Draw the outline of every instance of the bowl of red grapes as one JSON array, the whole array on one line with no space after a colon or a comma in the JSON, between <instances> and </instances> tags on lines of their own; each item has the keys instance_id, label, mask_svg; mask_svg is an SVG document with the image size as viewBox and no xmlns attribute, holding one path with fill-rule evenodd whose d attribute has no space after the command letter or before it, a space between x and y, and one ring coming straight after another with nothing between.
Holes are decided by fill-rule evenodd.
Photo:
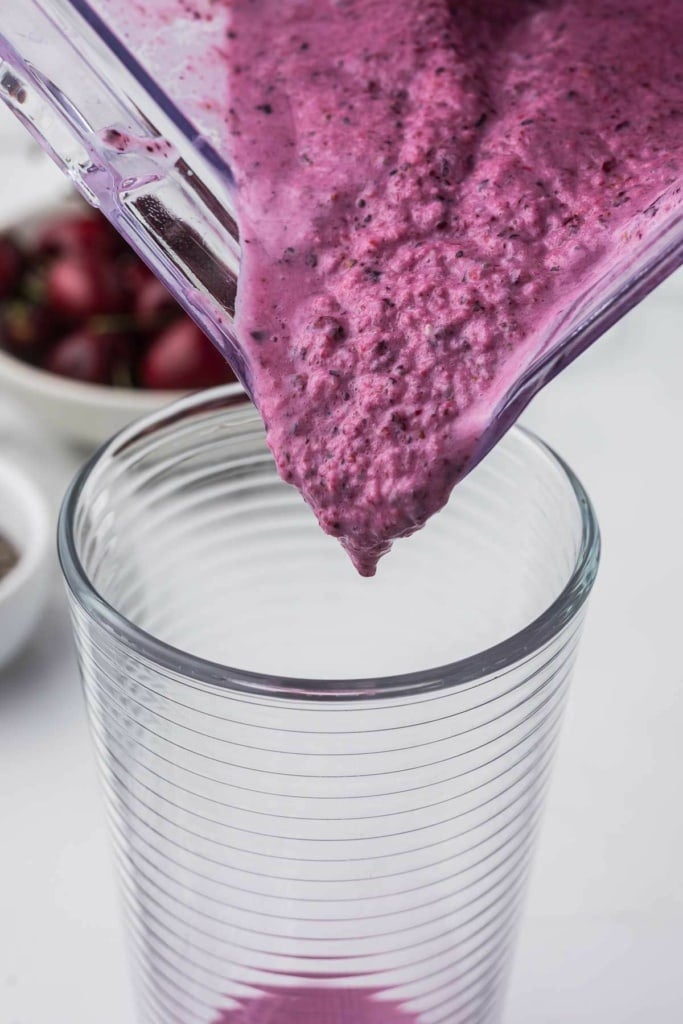
<instances>
[{"instance_id":1,"label":"bowl of red grapes","mask_svg":"<svg viewBox=\"0 0 683 1024\"><path fill-rule=\"evenodd\" d=\"M236 380L227 362L164 287L103 216L76 202L41 215L0 235L0 387L68 441L89 445L99 443L132 420L184 394Z\"/></svg>"}]
</instances>

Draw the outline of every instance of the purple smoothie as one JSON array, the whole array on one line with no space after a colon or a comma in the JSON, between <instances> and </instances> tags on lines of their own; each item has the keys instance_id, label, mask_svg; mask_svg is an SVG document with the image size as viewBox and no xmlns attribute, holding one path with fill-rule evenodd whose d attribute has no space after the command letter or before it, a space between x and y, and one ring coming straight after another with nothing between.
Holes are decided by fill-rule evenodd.
<instances>
[{"instance_id":1,"label":"purple smoothie","mask_svg":"<svg viewBox=\"0 0 683 1024\"><path fill-rule=\"evenodd\" d=\"M242 0L92 0L146 65L163 71L164 88L231 164L237 180L236 202L243 252L236 325L253 389L281 475L300 489L326 531L341 540L361 573L370 576L394 538L411 534L445 503L455 483L471 468L510 388L550 345L569 310L681 205L683 133L683 1L674 0Z\"/></svg>"},{"instance_id":2,"label":"purple smoothie","mask_svg":"<svg viewBox=\"0 0 683 1024\"><path fill-rule=\"evenodd\" d=\"M306 0L232 0L224 57L230 85L225 149L239 184L236 198L243 250L237 313L238 336L250 359L254 392L281 475L300 489L325 531L339 538L362 574L370 576L392 540L415 531L446 502L455 483L468 471L473 451L508 389L542 350L567 308L662 216L681 203L681 156L683 148L683 2L668 0L645 4L640 0Z\"/></svg>"},{"instance_id":3,"label":"purple smoothie","mask_svg":"<svg viewBox=\"0 0 683 1024\"><path fill-rule=\"evenodd\" d=\"M303 988L265 988L262 996L242 1001L236 1008L222 1011L211 1024L415 1024L415 1018L401 1010L397 1004L378 997L379 993L375 989Z\"/></svg>"}]
</instances>

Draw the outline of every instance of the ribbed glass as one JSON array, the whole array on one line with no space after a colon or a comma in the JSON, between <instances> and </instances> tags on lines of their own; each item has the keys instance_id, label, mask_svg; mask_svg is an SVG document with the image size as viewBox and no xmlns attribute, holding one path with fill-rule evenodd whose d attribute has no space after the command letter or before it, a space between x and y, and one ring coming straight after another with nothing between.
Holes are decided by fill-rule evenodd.
<instances>
[{"instance_id":1,"label":"ribbed glass","mask_svg":"<svg viewBox=\"0 0 683 1024\"><path fill-rule=\"evenodd\" d=\"M372 581L358 578L337 542L323 535L296 492L278 480L257 413L234 388L189 399L128 429L107 445L79 475L64 503L59 540L89 712L103 777L129 923L130 946L143 1024L480 1024L497 1021L524 884L587 595L598 565L598 531L587 497L571 471L538 440L516 428L455 492L450 503L420 534L395 546Z\"/></svg>"}]
</instances>

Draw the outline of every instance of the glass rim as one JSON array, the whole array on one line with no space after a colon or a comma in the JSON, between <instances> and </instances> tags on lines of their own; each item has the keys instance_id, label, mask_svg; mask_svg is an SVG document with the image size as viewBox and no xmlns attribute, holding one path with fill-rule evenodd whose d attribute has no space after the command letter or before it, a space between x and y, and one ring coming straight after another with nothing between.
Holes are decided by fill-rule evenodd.
<instances>
[{"instance_id":1,"label":"glass rim","mask_svg":"<svg viewBox=\"0 0 683 1024\"><path fill-rule=\"evenodd\" d=\"M91 620L152 665L175 677L230 691L273 697L325 700L373 699L422 694L485 680L531 658L550 641L576 616L588 597L596 575L600 557L600 530L590 498L572 468L548 445L529 429L516 424L510 431L520 435L563 474L570 486L581 516L581 537L575 564L561 592L536 618L513 634L486 649L453 662L399 675L322 680L309 677L278 676L224 665L181 650L145 631L110 604L93 586L79 556L74 534L74 523L86 483L103 456L140 437L212 409L252 405L239 383L192 394L132 423L102 445L77 473L65 494L60 511L57 533L58 556L65 582L75 602Z\"/></svg>"}]
</instances>

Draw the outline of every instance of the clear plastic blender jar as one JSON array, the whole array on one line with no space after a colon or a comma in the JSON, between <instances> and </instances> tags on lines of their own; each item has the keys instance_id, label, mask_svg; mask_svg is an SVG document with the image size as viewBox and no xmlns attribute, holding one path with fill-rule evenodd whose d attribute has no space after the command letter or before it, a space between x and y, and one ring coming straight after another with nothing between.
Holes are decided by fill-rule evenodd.
<instances>
[{"instance_id":1,"label":"clear plastic blender jar","mask_svg":"<svg viewBox=\"0 0 683 1024\"><path fill-rule=\"evenodd\" d=\"M204 0L130 5L113 0L8 0L0 14L0 96L72 178L88 201L99 207L230 360L249 392L249 368L234 335L233 316L239 261L239 241L232 200L233 181L230 168L219 152L222 121L220 63L207 57L226 29L227 5ZM670 215L654 219L651 231L564 313L535 362L505 397L470 464L474 465L492 447L541 387L683 262L683 215L679 206Z\"/></svg>"}]
</instances>

